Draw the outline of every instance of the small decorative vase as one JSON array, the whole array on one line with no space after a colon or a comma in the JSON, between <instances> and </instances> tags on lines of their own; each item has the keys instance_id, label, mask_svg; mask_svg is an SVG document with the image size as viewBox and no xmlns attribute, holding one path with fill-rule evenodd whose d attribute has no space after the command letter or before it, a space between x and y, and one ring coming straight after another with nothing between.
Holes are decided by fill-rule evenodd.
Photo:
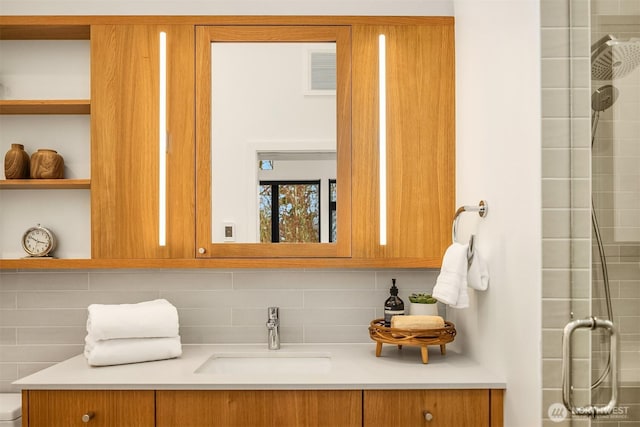
<instances>
[{"instance_id":1,"label":"small decorative vase","mask_svg":"<svg viewBox=\"0 0 640 427\"><path fill-rule=\"evenodd\" d=\"M11 144L10 150L6 153L4 161L5 179L24 179L29 177L29 155L24 150L24 146L21 144Z\"/></svg>"},{"instance_id":2,"label":"small decorative vase","mask_svg":"<svg viewBox=\"0 0 640 427\"><path fill-rule=\"evenodd\" d=\"M438 316L438 309L437 304L433 304L415 303L411 302L410 304L409 311L411 315L429 315Z\"/></svg>"},{"instance_id":3,"label":"small decorative vase","mask_svg":"<svg viewBox=\"0 0 640 427\"><path fill-rule=\"evenodd\" d=\"M31 156L30 173L31 178L38 179L62 179L64 175L64 159L55 150L47 149L39 149Z\"/></svg>"}]
</instances>

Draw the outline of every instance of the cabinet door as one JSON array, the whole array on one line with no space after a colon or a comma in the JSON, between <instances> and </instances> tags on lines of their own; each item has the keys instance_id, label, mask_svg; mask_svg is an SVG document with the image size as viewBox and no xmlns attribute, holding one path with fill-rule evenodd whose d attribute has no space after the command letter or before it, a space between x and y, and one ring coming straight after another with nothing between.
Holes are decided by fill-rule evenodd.
<instances>
[{"instance_id":1,"label":"cabinet door","mask_svg":"<svg viewBox=\"0 0 640 427\"><path fill-rule=\"evenodd\" d=\"M154 391L111 391L89 390L64 391L60 390L30 390L28 394L28 427L66 427L90 425L96 427L108 426L115 427L137 427L154 426L155 419L154 408ZM83 421L83 416L87 416L88 421Z\"/></svg>"},{"instance_id":2,"label":"cabinet door","mask_svg":"<svg viewBox=\"0 0 640 427\"><path fill-rule=\"evenodd\" d=\"M371 427L377 426L386 427L394 425L406 427L416 426L445 427L488 427L490 419L489 410L489 390L364 390L364 427Z\"/></svg>"},{"instance_id":3,"label":"cabinet door","mask_svg":"<svg viewBox=\"0 0 640 427\"><path fill-rule=\"evenodd\" d=\"M421 266L436 267L440 265L443 253L451 242L451 228L455 205L455 183L454 36L453 21L434 18L434 24L397 26L355 25L352 29L353 61L353 135L352 143L353 231L352 253L354 258L415 259ZM379 132L381 125L379 107L379 37L385 35L386 69L386 164L380 163ZM381 224L380 203L386 199L386 244L381 244ZM381 168L386 172L386 198L382 196L379 177Z\"/></svg>"},{"instance_id":4,"label":"cabinet door","mask_svg":"<svg viewBox=\"0 0 640 427\"><path fill-rule=\"evenodd\" d=\"M295 426L299 427L310 426L345 427L362 425L362 392L358 390L324 391L307 390L249 391L157 391L156 400L156 418L157 426L178 426L213 425L242 427L247 426L257 427L266 426L280 427L287 426Z\"/></svg>"},{"instance_id":5,"label":"cabinet door","mask_svg":"<svg viewBox=\"0 0 640 427\"><path fill-rule=\"evenodd\" d=\"M195 208L194 73L194 30L192 25L96 25L91 28L92 108L92 258L194 258ZM166 33L166 100L162 102L161 95L160 32ZM166 135L166 150L161 150L161 138ZM161 240L161 229L166 230L166 243ZM161 106L166 106L166 116L161 116ZM162 154L166 154L166 168L163 167ZM166 133L161 130L161 123L166 123ZM160 185L166 181L166 190Z\"/></svg>"}]
</instances>

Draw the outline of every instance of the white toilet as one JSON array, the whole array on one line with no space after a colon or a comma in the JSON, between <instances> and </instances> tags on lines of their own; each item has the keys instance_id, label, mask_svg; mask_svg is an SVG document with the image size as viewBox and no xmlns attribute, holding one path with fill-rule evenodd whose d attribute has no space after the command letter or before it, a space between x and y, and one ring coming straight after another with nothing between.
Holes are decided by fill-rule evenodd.
<instances>
[{"instance_id":1,"label":"white toilet","mask_svg":"<svg viewBox=\"0 0 640 427\"><path fill-rule=\"evenodd\" d=\"M0 393L0 427L19 427L22 425L21 420L21 393Z\"/></svg>"}]
</instances>

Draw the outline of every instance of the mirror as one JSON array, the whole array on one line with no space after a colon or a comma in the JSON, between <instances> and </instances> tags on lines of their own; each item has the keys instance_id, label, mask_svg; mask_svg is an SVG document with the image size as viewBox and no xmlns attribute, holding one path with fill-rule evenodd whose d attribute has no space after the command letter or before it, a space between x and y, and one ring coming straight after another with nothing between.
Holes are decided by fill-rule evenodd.
<instances>
[{"instance_id":1,"label":"mirror","mask_svg":"<svg viewBox=\"0 0 640 427\"><path fill-rule=\"evenodd\" d=\"M211 161L213 242L262 243L329 243L329 181L336 181L336 105L335 42L314 43L270 42L266 43L212 42L211 47Z\"/></svg>"},{"instance_id":2,"label":"mirror","mask_svg":"<svg viewBox=\"0 0 640 427\"><path fill-rule=\"evenodd\" d=\"M338 26L222 26L196 28L197 70L196 104L197 230L198 256L235 257L316 257L350 256L351 244L351 75L350 28Z\"/></svg>"}]
</instances>

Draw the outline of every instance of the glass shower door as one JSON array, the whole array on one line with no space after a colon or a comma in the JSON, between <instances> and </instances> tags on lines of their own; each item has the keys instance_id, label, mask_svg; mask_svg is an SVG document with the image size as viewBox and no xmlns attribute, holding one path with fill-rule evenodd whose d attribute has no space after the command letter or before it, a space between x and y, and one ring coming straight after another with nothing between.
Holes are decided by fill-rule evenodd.
<instances>
[{"instance_id":1,"label":"glass shower door","mask_svg":"<svg viewBox=\"0 0 640 427\"><path fill-rule=\"evenodd\" d=\"M568 16L580 23L571 22L569 57L570 62L571 132L570 160L571 194L571 272L581 277L571 289L570 321L564 331L563 352L563 402L574 414L549 413L549 420L575 426L606 426L611 427L640 426L640 10L634 2L614 2L602 0L571 0ZM584 186L590 186L590 201L584 200ZM591 251L585 250L584 241L590 241ZM584 232L588 220L591 234ZM589 18L576 18L582 13Z\"/></svg>"},{"instance_id":2,"label":"glass shower door","mask_svg":"<svg viewBox=\"0 0 640 427\"><path fill-rule=\"evenodd\" d=\"M591 339L591 401L598 405L604 404L612 393L617 392L617 402L608 415L595 418L591 426L609 426L640 425L640 14L627 14L623 8L605 10L597 0L593 0L591 11L591 79L592 137L591 146L592 220L592 272L591 311L593 316L611 321L618 333L618 349L611 349L606 335L596 330ZM615 368L612 353L617 356L618 364ZM614 379L618 381L617 390L613 390Z\"/></svg>"}]
</instances>

